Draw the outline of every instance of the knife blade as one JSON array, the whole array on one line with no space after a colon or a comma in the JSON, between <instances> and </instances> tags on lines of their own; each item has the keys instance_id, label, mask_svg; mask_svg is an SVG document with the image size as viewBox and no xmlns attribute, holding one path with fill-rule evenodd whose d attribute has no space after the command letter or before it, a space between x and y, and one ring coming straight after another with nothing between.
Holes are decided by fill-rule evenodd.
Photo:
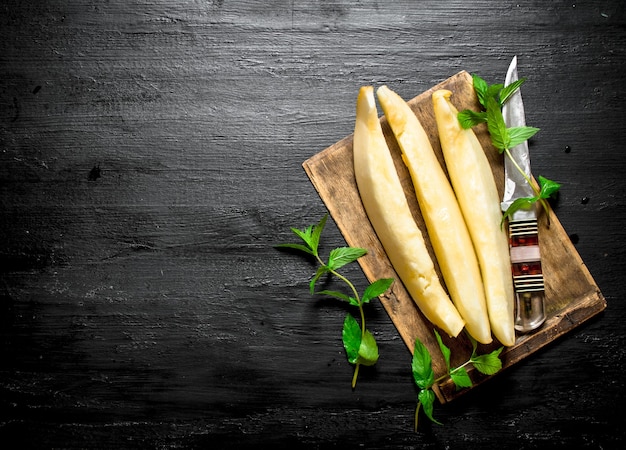
<instances>
[{"instance_id":1,"label":"knife blade","mask_svg":"<svg viewBox=\"0 0 626 450\"><path fill-rule=\"evenodd\" d=\"M546 319L545 310L545 285L542 271L536 208L534 206L528 209L522 209L513 213L509 220L510 253L515 291L515 329L523 333L533 331L542 325ZM505 186L501 207L504 212L516 198L535 196L533 190L515 164L509 157L505 156L504 166L505 170ZM503 115L507 128L526 125L524 107L520 90L519 88L503 106ZM528 177L531 178L530 157L527 141L510 149L511 156ZM504 85L507 86L518 80L517 56L514 56L507 71Z\"/></svg>"}]
</instances>

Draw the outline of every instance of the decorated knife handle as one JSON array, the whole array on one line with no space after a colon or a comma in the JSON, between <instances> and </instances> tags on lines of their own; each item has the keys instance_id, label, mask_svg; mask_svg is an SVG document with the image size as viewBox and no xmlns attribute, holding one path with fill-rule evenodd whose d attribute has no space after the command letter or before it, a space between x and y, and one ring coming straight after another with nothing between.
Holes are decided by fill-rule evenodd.
<instances>
[{"instance_id":1,"label":"decorated knife handle","mask_svg":"<svg viewBox=\"0 0 626 450\"><path fill-rule=\"evenodd\" d=\"M539 327L545 320L545 290L539 245L537 219L514 221L509 222L510 251L515 292L515 329L521 332L529 332Z\"/></svg>"}]
</instances>

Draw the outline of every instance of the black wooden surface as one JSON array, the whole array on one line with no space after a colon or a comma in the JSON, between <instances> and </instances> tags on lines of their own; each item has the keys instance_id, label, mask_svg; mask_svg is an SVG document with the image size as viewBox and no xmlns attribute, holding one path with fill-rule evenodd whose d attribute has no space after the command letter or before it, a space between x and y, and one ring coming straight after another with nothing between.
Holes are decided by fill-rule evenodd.
<instances>
[{"instance_id":1,"label":"black wooden surface","mask_svg":"<svg viewBox=\"0 0 626 450\"><path fill-rule=\"evenodd\" d=\"M278 448L620 448L624 437L624 283L625 123L626 16L623 1L372 1L86 0L66 1L4 0L0 8L0 439L19 448L251 448L262 444ZM605 313L453 403L434 408L442 427L423 421L417 434L411 429L417 393L410 374L410 355L378 301L367 308L368 323L379 342L381 357L377 367L362 371L357 389L350 390L352 367L346 362L340 335L346 307L308 294L308 283L315 267L299 255L277 251L272 245L293 239L288 227L305 227L327 212L301 167L301 162L352 132L356 94L361 84L388 85L408 99L463 69L501 82L512 55L518 54L529 123L542 129L532 142L534 172L564 183L555 210L609 303ZM345 243L332 222L323 236L323 252ZM364 277L355 264L346 271L363 288Z\"/></svg>"}]
</instances>

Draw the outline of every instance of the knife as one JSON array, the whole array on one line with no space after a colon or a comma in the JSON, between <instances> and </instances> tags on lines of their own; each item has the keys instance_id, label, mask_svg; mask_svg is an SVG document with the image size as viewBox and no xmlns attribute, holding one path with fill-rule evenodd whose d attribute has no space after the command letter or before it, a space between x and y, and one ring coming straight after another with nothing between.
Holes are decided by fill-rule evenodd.
<instances>
[{"instance_id":1,"label":"knife","mask_svg":"<svg viewBox=\"0 0 626 450\"><path fill-rule=\"evenodd\" d=\"M534 205L529 209L517 210L509 219L510 252L515 292L515 330L525 333L536 329L542 325L546 319L544 281L542 270L536 209ZM501 207L504 212L516 198L531 197L535 195L532 188L509 157L505 156L505 186ZM519 88L505 104L502 113L507 127L525 126L525 113L521 94ZM529 151L527 141L510 149L511 155L529 178L531 177ZM505 87L518 80L517 65L517 56L515 56L508 69L505 81Z\"/></svg>"}]
</instances>

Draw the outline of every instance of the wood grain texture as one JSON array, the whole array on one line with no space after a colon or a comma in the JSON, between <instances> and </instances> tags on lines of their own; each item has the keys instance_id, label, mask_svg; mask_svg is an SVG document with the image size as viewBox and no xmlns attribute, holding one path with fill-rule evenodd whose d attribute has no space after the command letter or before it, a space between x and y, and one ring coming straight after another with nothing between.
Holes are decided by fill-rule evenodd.
<instances>
[{"instance_id":1,"label":"wood grain texture","mask_svg":"<svg viewBox=\"0 0 626 450\"><path fill-rule=\"evenodd\" d=\"M238 0L85 0L49 2L6 0L0 6L0 432L3 443L18 438L22 448L250 448L265 444L278 448L500 448L505 445L528 448L615 448L626 438L620 411L624 400L624 273L625 268L623 122L626 15L621 1L559 2L422 1L276 0L265 2ZM355 95L362 84L386 84L408 99L460 71L475 72L494 82L502 78L514 53L528 81L524 95L529 123L542 128L531 144L535 172L564 183L555 212L607 300L607 311L466 395L434 410L443 427L425 422L418 433L411 431L416 393L410 373L410 354L381 304L376 301L366 310L382 356L376 367L363 371L356 391L349 388L352 369L345 360L339 332L347 309L331 301L308 296L308 282L315 266L298 255L277 251L271 245L292 239L289 226L304 227L328 212L302 169L302 162L353 132ZM322 251L346 243L337 225L328 223ZM367 280L356 264L347 272L363 289Z\"/></svg>"}]
</instances>

